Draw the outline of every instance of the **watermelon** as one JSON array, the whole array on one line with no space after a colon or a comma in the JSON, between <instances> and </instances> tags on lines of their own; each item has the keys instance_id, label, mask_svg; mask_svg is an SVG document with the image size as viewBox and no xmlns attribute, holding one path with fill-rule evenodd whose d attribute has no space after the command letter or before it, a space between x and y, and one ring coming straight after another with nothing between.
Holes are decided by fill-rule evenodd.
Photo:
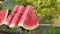
<instances>
[{"instance_id":1,"label":"watermelon","mask_svg":"<svg viewBox=\"0 0 60 34\"><path fill-rule=\"evenodd\" d=\"M0 26L3 25L7 17L8 11L9 10L0 10Z\"/></svg>"},{"instance_id":2,"label":"watermelon","mask_svg":"<svg viewBox=\"0 0 60 34\"><path fill-rule=\"evenodd\" d=\"M17 10L19 6L20 5L16 5L10 14L6 20L5 26L6 25L10 25L11 22L15 14L16 12L17 14Z\"/></svg>"},{"instance_id":3,"label":"watermelon","mask_svg":"<svg viewBox=\"0 0 60 34\"><path fill-rule=\"evenodd\" d=\"M18 25L19 21L20 20L22 15L23 15L25 9L23 5L20 5L17 11L18 11L14 16L11 22L10 27L14 27Z\"/></svg>"},{"instance_id":4,"label":"watermelon","mask_svg":"<svg viewBox=\"0 0 60 34\"><path fill-rule=\"evenodd\" d=\"M2 9L7 9L12 10L16 4L17 4L19 3L15 1L17 0L4 0L1 6L2 6Z\"/></svg>"},{"instance_id":5,"label":"watermelon","mask_svg":"<svg viewBox=\"0 0 60 34\"><path fill-rule=\"evenodd\" d=\"M19 22L18 26L22 26L24 28L28 30L32 30L38 27L39 23L38 24L38 20L34 11L33 7L30 5L29 4L24 12L24 14L22 16L21 20ZM22 24L21 25L21 23L22 23Z\"/></svg>"}]
</instances>

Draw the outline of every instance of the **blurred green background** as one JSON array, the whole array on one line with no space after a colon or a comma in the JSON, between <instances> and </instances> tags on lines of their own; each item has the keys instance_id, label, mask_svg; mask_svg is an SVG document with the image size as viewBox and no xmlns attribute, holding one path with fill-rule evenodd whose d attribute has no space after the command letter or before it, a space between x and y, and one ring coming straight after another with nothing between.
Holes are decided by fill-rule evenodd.
<instances>
[{"instance_id":1,"label":"blurred green background","mask_svg":"<svg viewBox=\"0 0 60 34\"><path fill-rule=\"evenodd\" d=\"M53 24L60 25L60 1L58 0L7 0L3 1L3 2L0 7L0 9L5 9L12 10L15 5L17 4L21 5L21 4L25 6L26 7L28 5L32 5L33 6L38 19L40 24L51 24L52 23ZM54 26L51 26L49 30L41 29L39 30L38 28L36 31L34 30L33 32L37 32L33 34L39 33L42 34L56 34L54 33L60 32L60 30L55 30ZM11 12L11 11L10 10L10 12ZM38 31L39 31L39 32L38 33Z\"/></svg>"}]
</instances>

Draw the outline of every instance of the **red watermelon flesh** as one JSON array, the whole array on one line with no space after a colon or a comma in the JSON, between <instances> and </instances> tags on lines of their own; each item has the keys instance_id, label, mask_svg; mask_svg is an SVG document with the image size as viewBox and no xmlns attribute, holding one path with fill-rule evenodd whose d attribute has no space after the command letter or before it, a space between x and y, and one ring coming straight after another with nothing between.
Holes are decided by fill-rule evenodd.
<instances>
[{"instance_id":1,"label":"red watermelon flesh","mask_svg":"<svg viewBox=\"0 0 60 34\"><path fill-rule=\"evenodd\" d=\"M8 11L9 10L0 10L0 25L4 24L5 21L7 17Z\"/></svg>"},{"instance_id":2,"label":"red watermelon flesh","mask_svg":"<svg viewBox=\"0 0 60 34\"><path fill-rule=\"evenodd\" d=\"M10 25L11 22L15 14L16 12L17 14L17 10L19 6L20 5L16 5L8 17L6 21L7 22L6 25Z\"/></svg>"},{"instance_id":3,"label":"red watermelon flesh","mask_svg":"<svg viewBox=\"0 0 60 34\"><path fill-rule=\"evenodd\" d=\"M21 18L23 14L25 9L23 5L20 5L17 11L18 11L14 16L12 21L10 25L10 27L14 27L18 25L19 21Z\"/></svg>"},{"instance_id":4,"label":"red watermelon flesh","mask_svg":"<svg viewBox=\"0 0 60 34\"><path fill-rule=\"evenodd\" d=\"M30 5L28 5L25 11L24 12L24 13L19 23L22 23L23 24L22 27L28 30L32 30L38 27L39 24L35 13L34 14L34 10L32 6ZM19 24L18 25L19 27Z\"/></svg>"}]
</instances>

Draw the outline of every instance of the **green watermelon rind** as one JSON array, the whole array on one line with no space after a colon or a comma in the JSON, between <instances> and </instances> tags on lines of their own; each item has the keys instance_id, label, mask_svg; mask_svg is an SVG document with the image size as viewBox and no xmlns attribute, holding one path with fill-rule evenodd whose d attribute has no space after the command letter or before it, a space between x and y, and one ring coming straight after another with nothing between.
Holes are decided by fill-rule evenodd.
<instances>
[{"instance_id":1,"label":"green watermelon rind","mask_svg":"<svg viewBox=\"0 0 60 34\"><path fill-rule=\"evenodd\" d=\"M2 3L1 7L2 5L2 9L7 9L12 10L16 4L19 4L14 0L6 0Z\"/></svg>"}]
</instances>

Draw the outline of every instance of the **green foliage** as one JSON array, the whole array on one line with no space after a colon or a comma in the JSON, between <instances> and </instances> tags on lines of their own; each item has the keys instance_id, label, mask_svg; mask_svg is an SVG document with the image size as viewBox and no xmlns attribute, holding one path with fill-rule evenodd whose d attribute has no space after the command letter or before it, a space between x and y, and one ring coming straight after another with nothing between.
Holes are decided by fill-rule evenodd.
<instances>
[{"instance_id":1,"label":"green foliage","mask_svg":"<svg viewBox=\"0 0 60 34\"><path fill-rule=\"evenodd\" d=\"M49 30L45 30L41 33L44 34L56 34L58 30L55 30L55 28L53 24L52 25L51 23L50 28Z\"/></svg>"},{"instance_id":2,"label":"green foliage","mask_svg":"<svg viewBox=\"0 0 60 34\"><path fill-rule=\"evenodd\" d=\"M15 28L10 28L11 33L12 32L16 32L17 29Z\"/></svg>"},{"instance_id":3,"label":"green foliage","mask_svg":"<svg viewBox=\"0 0 60 34\"><path fill-rule=\"evenodd\" d=\"M43 34L49 34L49 32L50 31L46 30L41 33Z\"/></svg>"},{"instance_id":4,"label":"green foliage","mask_svg":"<svg viewBox=\"0 0 60 34\"><path fill-rule=\"evenodd\" d=\"M54 25L51 24L49 32L51 34L55 34L56 32Z\"/></svg>"},{"instance_id":5,"label":"green foliage","mask_svg":"<svg viewBox=\"0 0 60 34\"><path fill-rule=\"evenodd\" d=\"M0 6L0 11L2 8L2 6Z\"/></svg>"}]
</instances>

